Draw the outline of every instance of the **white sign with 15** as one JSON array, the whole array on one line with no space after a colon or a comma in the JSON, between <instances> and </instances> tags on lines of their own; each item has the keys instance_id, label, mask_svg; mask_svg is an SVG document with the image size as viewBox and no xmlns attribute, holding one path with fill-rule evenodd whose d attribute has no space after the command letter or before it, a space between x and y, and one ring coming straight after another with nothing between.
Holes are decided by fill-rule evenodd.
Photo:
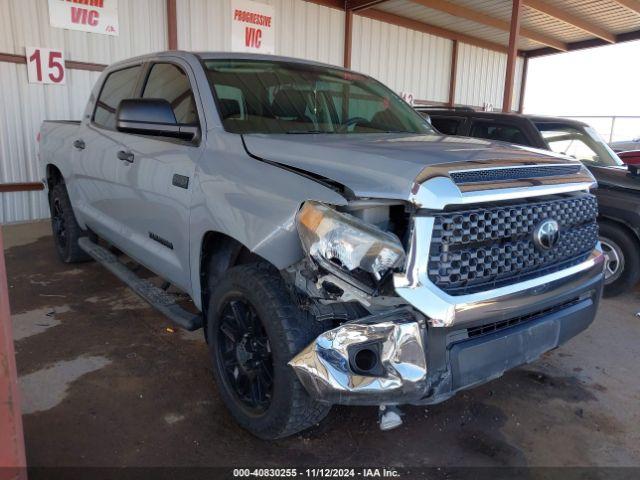
<instances>
[{"instance_id":1,"label":"white sign with 15","mask_svg":"<svg viewBox=\"0 0 640 480\"><path fill-rule=\"evenodd\" d=\"M26 47L26 57L29 83L50 84L65 84L66 80L66 72L63 51L37 47Z\"/></svg>"}]
</instances>

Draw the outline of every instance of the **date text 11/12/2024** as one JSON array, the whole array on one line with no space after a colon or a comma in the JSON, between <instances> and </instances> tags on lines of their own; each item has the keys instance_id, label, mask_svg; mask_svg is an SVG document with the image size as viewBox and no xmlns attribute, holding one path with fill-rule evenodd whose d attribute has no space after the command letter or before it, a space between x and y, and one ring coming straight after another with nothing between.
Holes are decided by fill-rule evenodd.
<instances>
[{"instance_id":1,"label":"date text 11/12/2024","mask_svg":"<svg viewBox=\"0 0 640 480\"><path fill-rule=\"evenodd\" d=\"M269 477L278 478L295 478L297 477L310 478L398 478L402 475L396 469L390 468L307 468L303 469L289 468L268 468L246 469L238 468L233 470L233 478L240 478L256 477L261 478Z\"/></svg>"}]
</instances>

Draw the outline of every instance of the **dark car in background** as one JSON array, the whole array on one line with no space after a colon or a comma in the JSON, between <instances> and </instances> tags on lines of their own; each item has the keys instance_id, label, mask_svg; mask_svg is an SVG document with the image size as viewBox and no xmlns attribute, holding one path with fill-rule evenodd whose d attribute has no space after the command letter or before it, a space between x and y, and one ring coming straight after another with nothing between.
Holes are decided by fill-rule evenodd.
<instances>
[{"instance_id":1,"label":"dark car in background","mask_svg":"<svg viewBox=\"0 0 640 480\"><path fill-rule=\"evenodd\" d=\"M576 120L554 117L478 111L466 107L453 109L418 107L417 109L423 116L428 117L435 128L445 135L466 136L523 145L564 154L579 160L590 170L600 185L595 191L598 200L600 239L606 256L605 281L605 296L615 296L632 288L640 278L640 178L635 169L629 171L620 159L592 127L585 123Z\"/></svg>"}]
</instances>

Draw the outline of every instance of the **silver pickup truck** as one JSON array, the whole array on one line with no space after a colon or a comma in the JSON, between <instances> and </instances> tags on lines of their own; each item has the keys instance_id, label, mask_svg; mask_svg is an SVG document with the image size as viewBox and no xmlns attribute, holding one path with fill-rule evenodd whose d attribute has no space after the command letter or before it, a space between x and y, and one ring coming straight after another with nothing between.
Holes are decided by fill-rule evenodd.
<instances>
[{"instance_id":1,"label":"silver pickup truck","mask_svg":"<svg viewBox=\"0 0 640 480\"><path fill-rule=\"evenodd\" d=\"M401 423L398 405L438 403L465 389L498 377L507 370L532 361L587 328L594 319L601 294L604 263L598 240L593 176L578 162L529 148L440 135L394 93L372 78L336 67L280 57L222 53L165 52L131 59L111 66L99 78L80 122L44 122L41 133L40 155L46 177L56 249L64 263L96 259L177 324L192 330L203 326L220 395L239 424L261 438L280 438L317 424L334 404L379 406L381 428L388 429ZM166 289L168 284L192 297L194 308L177 301ZM141 278L128 266L132 260L156 274L158 279Z\"/></svg>"}]
</instances>

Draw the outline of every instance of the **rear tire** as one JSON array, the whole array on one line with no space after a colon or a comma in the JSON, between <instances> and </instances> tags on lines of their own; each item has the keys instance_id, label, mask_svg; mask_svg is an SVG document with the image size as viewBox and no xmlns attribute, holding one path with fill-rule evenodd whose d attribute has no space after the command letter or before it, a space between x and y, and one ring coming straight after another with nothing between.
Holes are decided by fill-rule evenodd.
<instances>
[{"instance_id":1,"label":"rear tire","mask_svg":"<svg viewBox=\"0 0 640 480\"><path fill-rule=\"evenodd\" d=\"M638 251L638 243L632 235L622 227L613 223L607 222L599 223L600 239L606 257L605 266L605 278L604 297L612 297L628 291L636 285L640 279L640 255Z\"/></svg>"},{"instance_id":2,"label":"rear tire","mask_svg":"<svg viewBox=\"0 0 640 480\"><path fill-rule=\"evenodd\" d=\"M66 188L63 183L58 183L51 188L49 195L49 202L51 215L52 229L54 240L58 254L62 262L67 263L87 262L92 258L82 250L78 244L78 240L87 234L80 227L76 220Z\"/></svg>"},{"instance_id":3,"label":"rear tire","mask_svg":"<svg viewBox=\"0 0 640 480\"><path fill-rule=\"evenodd\" d=\"M219 281L211 295L207 311L207 329L214 376L222 399L236 421L244 428L258 437L265 439L283 438L304 430L320 422L329 413L330 405L317 402L309 396L287 362L304 348L323 331L320 324L304 314L295 304L285 286L279 272L268 265L262 264L250 264L231 268Z\"/></svg>"}]
</instances>

